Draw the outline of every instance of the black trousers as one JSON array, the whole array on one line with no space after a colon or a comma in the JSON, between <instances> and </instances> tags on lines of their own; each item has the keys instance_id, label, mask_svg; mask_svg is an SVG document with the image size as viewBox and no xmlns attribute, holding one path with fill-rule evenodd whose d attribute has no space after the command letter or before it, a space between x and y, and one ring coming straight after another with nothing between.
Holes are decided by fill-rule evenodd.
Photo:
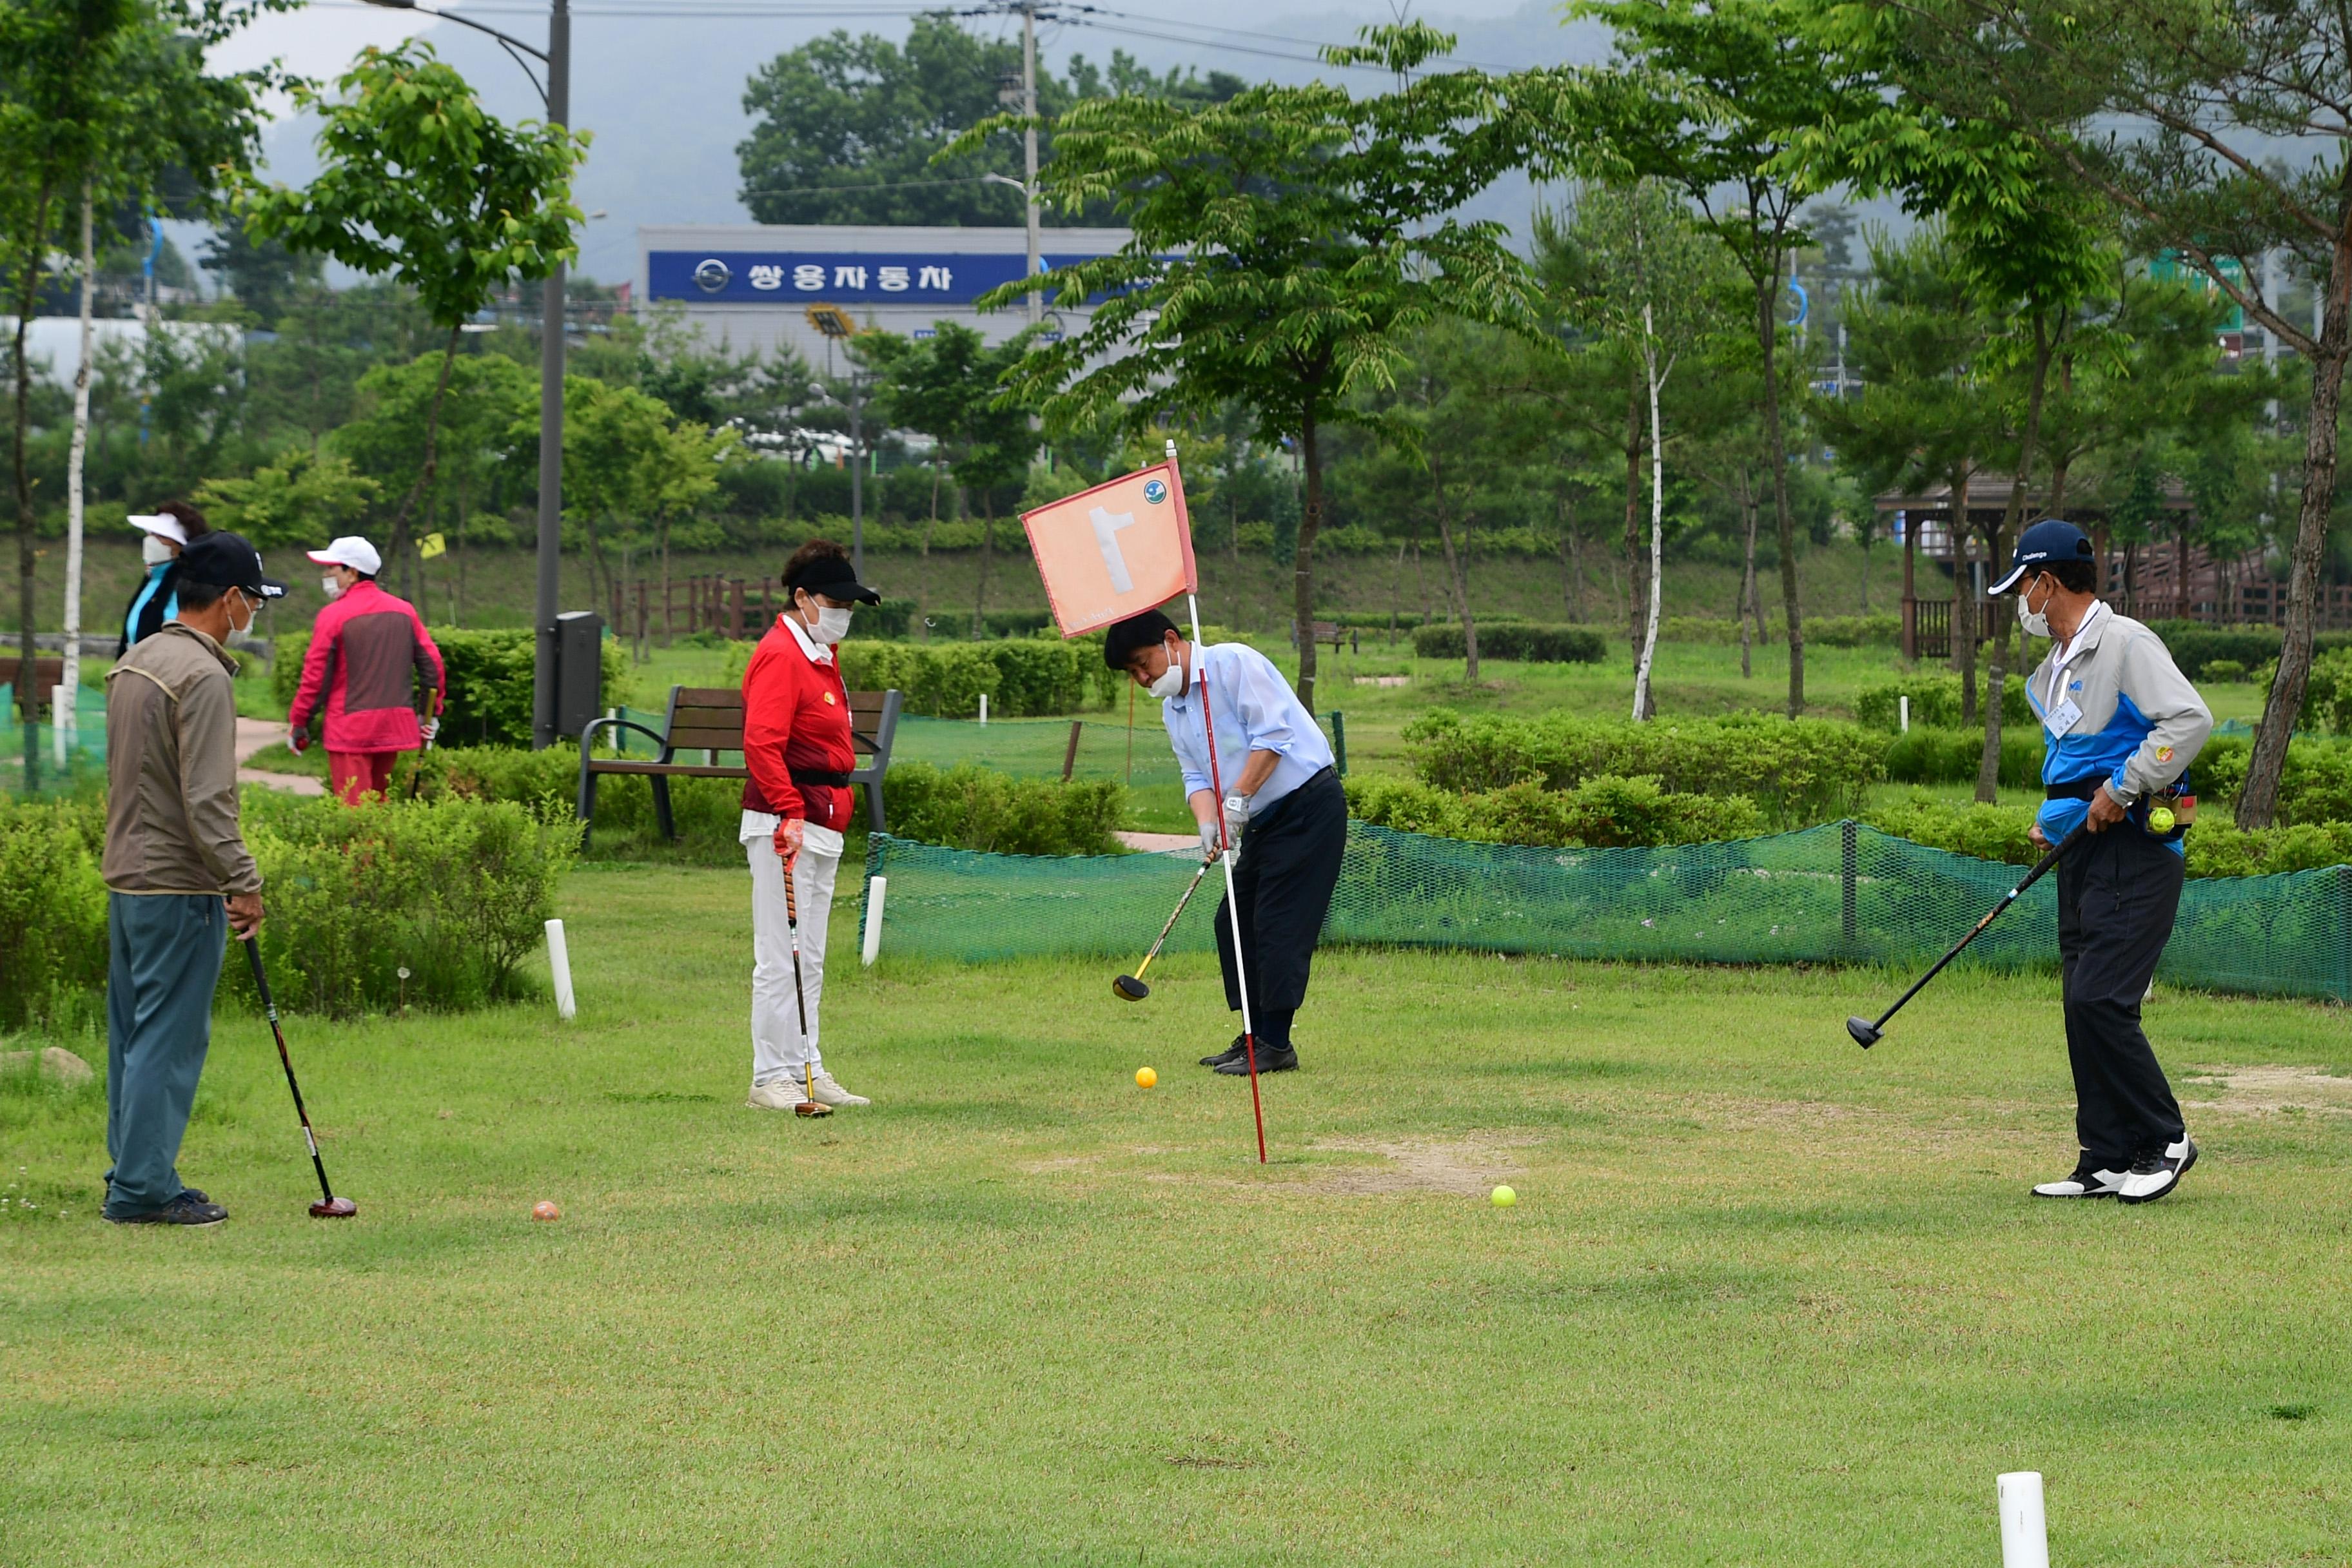
<instances>
[{"instance_id":1,"label":"black trousers","mask_svg":"<svg viewBox=\"0 0 2352 1568\"><path fill-rule=\"evenodd\" d=\"M2141 1026L2141 1003L2174 925L2185 878L2183 859L2137 826L2126 821L2079 841L2060 862L2056 871L2065 1029L2077 1098L2078 1142L2095 1163L2114 1170L2184 1136L2181 1110Z\"/></svg>"},{"instance_id":2,"label":"black trousers","mask_svg":"<svg viewBox=\"0 0 2352 1568\"><path fill-rule=\"evenodd\" d=\"M1234 896L1238 901L1252 1022L1269 1045L1287 1045L1288 1018L1304 1002L1313 956L1339 874L1346 837L1347 808L1343 787L1328 767L1252 821L1244 833L1234 875ZM1243 995L1235 976L1232 921L1222 900L1216 915L1216 931L1229 1009L1239 1010Z\"/></svg>"}]
</instances>

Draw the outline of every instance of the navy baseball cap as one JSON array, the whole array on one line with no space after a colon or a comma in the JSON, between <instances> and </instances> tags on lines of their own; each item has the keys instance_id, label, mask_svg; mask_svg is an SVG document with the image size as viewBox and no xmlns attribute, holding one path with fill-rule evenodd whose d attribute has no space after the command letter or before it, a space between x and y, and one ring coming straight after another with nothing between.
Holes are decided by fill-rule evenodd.
<instances>
[{"instance_id":1,"label":"navy baseball cap","mask_svg":"<svg viewBox=\"0 0 2352 1568\"><path fill-rule=\"evenodd\" d=\"M2063 561L2093 561L2095 552L2090 539L2075 525L2057 518L2044 518L2027 528L2020 538L2013 557L2013 571L1988 591L1995 595L2010 592L2027 574Z\"/></svg>"},{"instance_id":2,"label":"navy baseball cap","mask_svg":"<svg viewBox=\"0 0 2352 1568\"><path fill-rule=\"evenodd\" d=\"M288 592L283 584L265 576L261 556L247 540L233 532L213 531L188 542L177 562L177 581L240 589L257 600L280 598Z\"/></svg>"}]
</instances>

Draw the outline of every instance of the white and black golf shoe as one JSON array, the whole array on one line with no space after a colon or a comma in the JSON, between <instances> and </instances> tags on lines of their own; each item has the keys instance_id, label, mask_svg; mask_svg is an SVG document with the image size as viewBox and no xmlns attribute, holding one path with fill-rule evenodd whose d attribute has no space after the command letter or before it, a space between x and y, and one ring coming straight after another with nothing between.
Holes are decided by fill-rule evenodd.
<instances>
[{"instance_id":1,"label":"white and black golf shoe","mask_svg":"<svg viewBox=\"0 0 2352 1568\"><path fill-rule=\"evenodd\" d=\"M2116 1196L2123 1204L2138 1204L2151 1202L2169 1194L2196 1161L2199 1152L2192 1140L2185 1137L2167 1146L2160 1153L2151 1153L2134 1163Z\"/></svg>"},{"instance_id":2,"label":"white and black golf shoe","mask_svg":"<svg viewBox=\"0 0 2352 1568\"><path fill-rule=\"evenodd\" d=\"M2116 1197L2122 1190L2127 1173L2120 1170L2097 1169L2087 1157L2081 1161L2074 1173L2064 1179L2039 1184L2032 1188L2032 1195L2044 1198L2073 1199L2095 1199Z\"/></svg>"}]
</instances>

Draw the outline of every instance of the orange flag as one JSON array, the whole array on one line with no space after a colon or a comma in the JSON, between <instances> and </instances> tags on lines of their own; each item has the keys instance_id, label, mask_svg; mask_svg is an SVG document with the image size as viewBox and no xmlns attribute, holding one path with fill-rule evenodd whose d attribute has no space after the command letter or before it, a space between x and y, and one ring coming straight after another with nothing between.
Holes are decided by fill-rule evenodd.
<instances>
[{"instance_id":1,"label":"orange flag","mask_svg":"<svg viewBox=\"0 0 2352 1568\"><path fill-rule=\"evenodd\" d=\"M1174 461L1165 461L1023 514L1023 519L1056 623L1066 638L1153 608L1198 586L1181 478Z\"/></svg>"}]
</instances>

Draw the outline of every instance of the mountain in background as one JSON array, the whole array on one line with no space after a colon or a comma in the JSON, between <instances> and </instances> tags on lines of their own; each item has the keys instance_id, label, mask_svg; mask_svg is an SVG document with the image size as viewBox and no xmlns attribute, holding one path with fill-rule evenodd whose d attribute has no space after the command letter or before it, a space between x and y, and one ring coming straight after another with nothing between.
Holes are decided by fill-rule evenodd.
<instances>
[{"instance_id":1,"label":"mountain in background","mask_svg":"<svg viewBox=\"0 0 2352 1568\"><path fill-rule=\"evenodd\" d=\"M775 55L834 28L807 19L591 15L572 20L572 118L595 136L576 195L583 212L608 215L586 225L580 273L608 283L629 279L635 271L639 225L748 222L735 150L752 126L741 104L751 73ZM1360 26L1391 19L1391 6L1372 0L1316 13L1273 17L1231 0L1188 6L1183 20L1118 11L1088 26L1065 23L1040 28L1040 56L1059 73L1074 53L1103 65L1118 48L1159 69L1179 65L1225 70L1257 80L1304 81L1320 75L1376 89L1387 85L1381 72L1322 68L1313 61L1313 43L1350 41ZM1562 25L1554 0L1531 0L1508 14L1426 18L1460 37L1458 59L1497 71L1546 64L1598 62L1609 52L1606 31L1594 24ZM516 64L492 38L442 22L422 30L442 56L467 74L491 110L506 118L537 117L542 105ZM265 142L269 178L299 184L312 176L314 121L292 116L275 124ZM1504 182L1469 210L1524 233L1535 192L1524 178ZM478 13L486 23L533 42L544 41L544 24L501 5ZM887 15L842 25L903 39L908 20ZM1017 18L972 18L972 28L1020 37Z\"/></svg>"}]
</instances>

